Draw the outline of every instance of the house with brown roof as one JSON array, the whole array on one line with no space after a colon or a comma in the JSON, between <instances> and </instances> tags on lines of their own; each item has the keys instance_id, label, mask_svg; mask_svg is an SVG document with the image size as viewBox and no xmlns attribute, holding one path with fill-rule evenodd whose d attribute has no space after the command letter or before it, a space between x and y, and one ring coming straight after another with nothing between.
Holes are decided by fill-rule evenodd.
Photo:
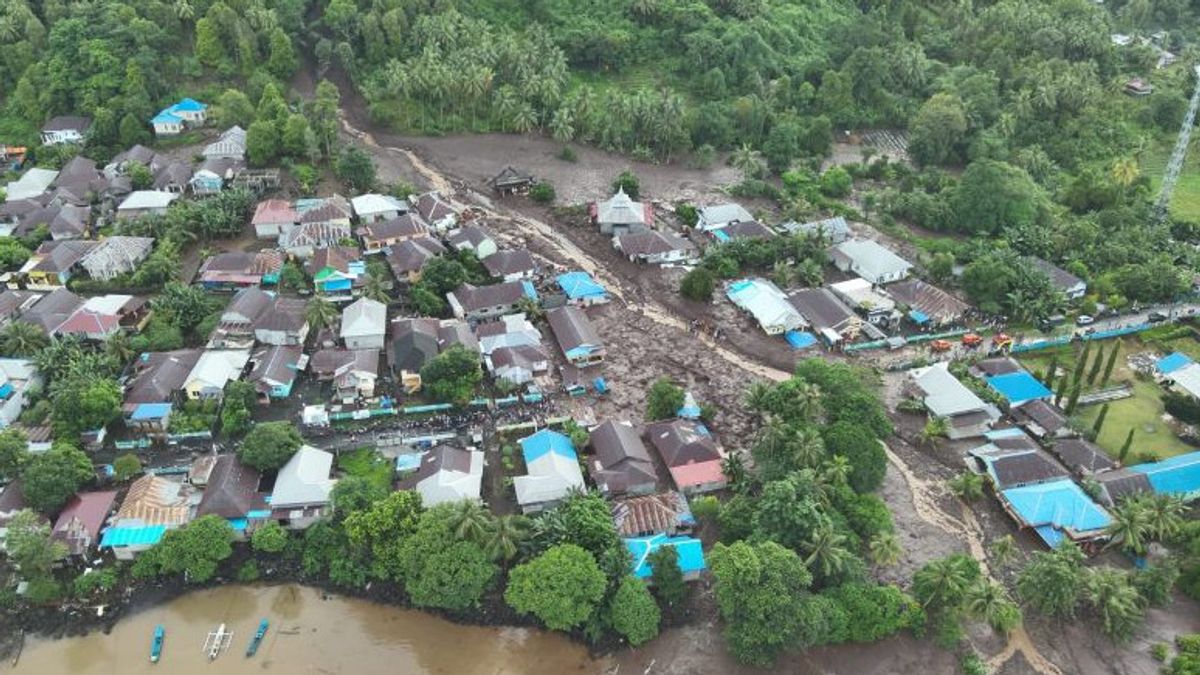
<instances>
[{"instance_id":1,"label":"house with brown roof","mask_svg":"<svg viewBox=\"0 0 1200 675\"><path fill-rule=\"evenodd\" d=\"M272 509L267 500L267 493L260 490L261 475L259 471L241 462L234 453L217 456L205 483L205 487L196 511L196 517L216 515L229 521L235 532L243 537L257 525L267 521Z\"/></svg>"},{"instance_id":2,"label":"house with brown roof","mask_svg":"<svg viewBox=\"0 0 1200 675\"><path fill-rule=\"evenodd\" d=\"M977 472L988 476L997 490L1001 490L1053 481L1068 477L1068 472L1048 455L1030 438L1014 429L992 433L987 444L968 451L967 465Z\"/></svg>"},{"instance_id":3,"label":"house with brown roof","mask_svg":"<svg viewBox=\"0 0 1200 675\"><path fill-rule=\"evenodd\" d=\"M1027 260L1034 269L1044 274L1050 281L1051 285L1070 300L1082 298L1086 293L1088 284L1075 275L1043 259L1031 256Z\"/></svg>"},{"instance_id":4,"label":"house with brown roof","mask_svg":"<svg viewBox=\"0 0 1200 675\"><path fill-rule=\"evenodd\" d=\"M530 252L524 249L519 250L501 250L483 259L482 263L490 276L509 282L535 278L540 267Z\"/></svg>"},{"instance_id":5,"label":"house with brown roof","mask_svg":"<svg viewBox=\"0 0 1200 675\"><path fill-rule=\"evenodd\" d=\"M31 290L53 290L65 287L67 282L74 274L84 257L100 244L98 242L83 240L44 241L22 267L18 273L26 278L26 287Z\"/></svg>"},{"instance_id":6,"label":"house with brown roof","mask_svg":"<svg viewBox=\"0 0 1200 675\"><path fill-rule=\"evenodd\" d=\"M409 197L415 208L425 222L436 232L443 233L454 228L457 223L457 212L438 192L434 191L419 195L414 195Z\"/></svg>"},{"instance_id":7,"label":"house with brown roof","mask_svg":"<svg viewBox=\"0 0 1200 675\"><path fill-rule=\"evenodd\" d=\"M261 402L268 403L273 399L286 399L290 394L303 360L302 346L296 345L275 345L262 347L251 356L252 368L247 380L253 384Z\"/></svg>"},{"instance_id":8,"label":"house with brown roof","mask_svg":"<svg viewBox=\"0 0 1200 675\"><path fill-rule=\"evenodd\" d=\"M57 203L50 203L45 206L29 211L21 217L19 225L14 232L17 236L25 236L34 232L40 227L45 227L54 241L73 239L79 239L87 235L91 221L91 209L85 205L80 205Z\"/></svg>"},{"instance_id":9,"label":"house with brown roof","mask_svg":"<svg viewBox=\"0 0 1200 675\"><path fill-rule=\"evenodd\" d=\"M398 318L390 322L387 354L390 367L408 393L414 393L421 388L420 369L439 354L439 323L437 319L423 318Z\"/></svg>"},{"instance_id":10,"label":"house with brown roof","mask_svg":"<svg viewBox=\"0 0 1200 675\"><path fill-rule=\"evenodd\" d=\"M526 194L536 181L532 175L522 170L519 170L508 164L504 169L490 179L488 183L491 187L502 195L521 194Z\"/></svg>"},{"instance_id":11,"label":"house with brown roof","mask_svg":"<svg viewBox=\"0 0 1200 675\"><path fill-rule=\"evenodd\" d=\"M697 248L688 240L672 232L665 232L654 230L649 230L642 232L625 234L614 237L613 246L632 261L650 264L665 264L690 261L698 256Z\"/></svg>"},{"instance_id":12,"label":"house with brown roof","mask_svg":"<svg viewBox=\"0 0 1200 675\"><path fill-rule=\"evenodd\" d=\"M328 381L333 382L336 394L340 399L369 398L374 397L379 365L379 349L354 350L335 348L320 350L313 354L309 362L309 368L318 381Z\"/></svg>"},{"instance_id":13,"label":"house with brown roof","mask_svg":"<svg viewBox=\"0 0 1200 675\"><path fill-rule=\"evenodd\" d=\"M180 399L189 375L199 360L203 350L197 349L183 349L174 351L143 353L136 358L132 367L133 372L126 385L123 401L123 413L128 428L148 434L165 433L173 402Z\"/></svg>"},{"instance_id":14,"label":"house with brown roof","mask_svg":"<svg viewBox=\"0 0 1200 675\"><path fill-rule=\"evenodd\" d=\"M673 491L661 493L627 497L613 500L611 510L619 537L640 537L662 534L671 536L689 533L696 524L686 498L682 493Z\"/></svg>"},{"instance_id":15,"label":"house with brown roof","mask_svg":"<svg viewBox=\"0 0 1200 675\"><path fill-rule=\"evenodd\" d=\"M844 303L829 288L819 287L798 290L788 296L788 301L800 314L812 329L820 335L828 346L832 346L857 339L864 327L864 322L853 310Z\"/></svg>"},{"instance_id":16,"label":"house with brown roof","mask_svg":"<svg viewBox=\"0 0 1200 675\"><path fill-rule=\"evenodd\" d=\"M48 336L54 336L61 325L86 304L83 299L65 288L59 288L45 295L35 304L31 307L27 308L21 316L21 320L39 327Z\"/></svg>"},{"instance_id":17,"label":"house with brown roof","mask_svg":"<svg viewBox=\"0 0 1200 675\"><path fill-rule=\"evenodd\" d=\"M1074 474L1081 477L1091 476L1117 468L1117 464L1100 448L1093 443L1081 438L1066 438L1057 440L1050 446L1050 451Z\"/></svg>"},{"instance_id":18,"label":"house with brown roof","mask_svg":"<svg viewBox=\"0 0 1200 675\"><path fill-rule=\"evenodd\" d=\"M65 545L70 556L87 556L92 548L99 543L101 531L116 500L117 491L99 491L97 492L80 492L71 497L61 511L51 530L51 538Z\"/></svg>"},{"instance_id":19,"label":"house with brown roof","mask_svg":"<svg viewBox=\"0 0 1200 675\"><path fill-rule=\"evenodd\" d=\"M304 265L304 269L313 280L315 291L320 294L343 297L349 297L355 288L361 286L366 277L366 265L358 248L339 245L317 247Z\"/></svg>"},{"instance_id":20,"label":"house with brown roof","mask_svg":"<svg viewBox=\"0 0 1200 675\"><path fill-rule=\"evenodd\" d=\"M3 551L7 534L8 525L19 512L29 507L23 489L21 479L17 479L0 488L0 551Z\"/></svg>"},{"instance_id":21,"label":"house with brown roof","mask_svg":"<svg viewBox=\"0 0 1200 675\"><path fill-rule=\"evenodd\" d=\"M381 221L375 221L362 225L359 230L359 235L363 245L364 252L373 253L381 251L389 247L393 247L401 242L428 236L430 229L418 213L406 213Z\"/></svg>"},{"instance_id":22,"label":"house with brown roof","mask_svg":"<svg viewBox=\"0 0 1200 675\"><path fill-rule=\"evenodd\" d=\"M88 117L76 116L57 116L48 120L41 129L41 137L43 145L54 145L84 142L91 127L92 120Z\"/></svg>"},{"instance_id":23,"label":"house with brown roof","mask_svg":"<svg viewBox=\"0 0 1200 675\"><path fill-rule=\"evenodd\" d=\"M206 259L199 270L197 282L207 290L234 290L251 287L277 284L284 264L284 258L280 251L272 249L265 249L257 252L244 252L238 251L218 253Z\"/></svg>"},{"instance_id":24,"label":"house with brown roof","mask_svg":"<svg viewBox=\"0 0 1200 675\"><path fill-rule=\"evenodd\" d=\"M941 326L956 323L961 319L970 306L947 292L920 279L908 279L888 286L888 294L905 309L909 318L919 325Z\"/></svg>"},{"instance_id":25,"label":"house with brown roof","mask_svg":"<svg viewBox=\"0 0 1200 675\"><path fill-rule=\"evenodd\" d=\"M1064 412L1048 400L1036 399L1011 410L1011 416L1027 433L1039 439L1048 440L1058 438L1064 438L1075 435L1075 431L1071 427L1068 419Z\"/></svg>"},{"instance_id":26,"label":"house with brown roof","mask_svg":"<svg viewBox=\"0 0 1200 675\"><path fill-rule=\"evenodd\" d=\"M445 253L446 249L439 240L426 236L422 236L416 238L403 241L391 246L386 256L387 262L397 280L411 284L415 284L420 281L424 267L433 259Z\"/></svg>"},{"instance_id":27,"label":"house with brown roof","mask_svg":"<svg viewBox=\"0 0 1200 675\"><path fill-rule=\"evenodd\" d=\"M596 365L603 361L606 353L604 345L594 327L584 311L575 305L567 305L549 311L546 315L547 320L562 352L568 361L573 365L581 368Z\"/></svg>"},{"instance_id":28,"label":"house with brown roof","mask_svg":"<svg viewBox=\"0 0 1200 675\"><path fill-rule=\"evenodd\" d=\"M727 483L722 466L724 455L709 431L702 423L692 420L677 419L652 423L646 426L645 435L667 466L678 489L686 493L697 493L723 489Z\"/></svg>"},{"instance_id":29,"label":"house with brown roof","mask_svg":"<svg viewBox=\"0 0 1200 675\"><path fill-rule=\"evenodd\" d=\"M276 297L255 287L240 289L233 297L223 312L209 343L209 348L250 348L256 341L271 345L303 345L309 329L306 314L307 302L300 298Z\"/></svg>"},{"instance_id":30,"label":"house with brown roof","mask_svg":"<svg viewBox=\"0 0 1200 675\"><path fill-rule=\"evenodd\" d=\"M511 346L503 346L495 349L485 357L485 364L490 374L497 380L503 380L516 385L527 384L537 377L549 372L550 358L542 345L519 344Z\"/></svg>"},{"instance_id":31,"label":"house with brown roof","mask_svg":"<svg viewBox=\"0 0 1200 675\"><path fill-rule=\"evenodd\" d=\"M480 500L482 476L484 465L484 453L477 450L466 450L445 445L440 445L423 453L417 470L400 479L396 484L397 490L416 490L421 496L422 505L427 508L441 504Z\"/></svg>"},{"instance_id":32,"label":"house with brown roof","mask_svg":"<svg viewBox=\"0 0 1200 675\"><path fill-rule=\"evenodd\" d=\"M252 218L251 222L255 229L256 238L265 239L278 239L283 231L291 228L299 222L300 217L298 213L287 200L271 199L259 203Z\"/></svg>"},{"instance_id":33,"label":"house with brown roof","mask_svg":"<svg viewBox=\"0 0 1200 675\"><path fill-rule=\"evenodd\" d=\"M5 289L0 292L0 328L13 320L19 319L25 311L30 309L42 299L42 294L26 291Z\"/></svg>"},{"instance_id":34,"label":"house with brown roof","mask_svg":"<svg viewBox=\"0 0 1200 675\"><path fill-rule=\"evenodd\" d=\"M154 242L154 238L116 235L104 238L81 259L80 264L94 280L109 281L120 275L133 273L138 267L151 253Z\"/></svg>"},{"instance_id":35,"label":"house with brown roof","mask_svg":"<svg viewBox=\"0 0 1200 675\"><path fill-rule=\"evenodd\" d=\"M538 298L536 291L529 281L517 281L479 287L467 283L446 295L455 317L475 322L484 321L519 311L522 301L528 299L536 302Z\"/></svg>"},{"instance_id":36,"label":"house with brown roof","mask_svg":"<svg viewBox=\"0 0 1200 675\"><path fill-rule=\"evenodd\" d=\"M103 532L100 544L101 548L111 548L117 560L133 560L138 553L147 550L160 542L167 531L183 526L190 521L192 508L190 504L191 488L183 483L152 474L147 474L135 481L129 489L110 527Z\"/></svg>"},{"instance_id":37,"label":"house with brown roof","mask_svg":"<svg viewBox=\"0 0 1200 675\"><path fill-rule=\"evenodd\" d=\"M767 239L777 236L776 232L770 228L755 220L733 222L723 227L707 232L717 243L727 243L742 240L754 240Z\"/></svg>"},{"instance_id":38,"label":"house with brown roof","mask_svg":"<svg viewBox=\"0 0 1200 675\"><path fill-rule=\"evenodd\" d=\"M587 460L587 468L590 476L601 492L607 496L649 494L657 488L657 478L653 462L637 430L630 423L607 420L591 431L589 443L594 455Z\"/></svg>"},{"instance_id":39,"label":"house with brown roof","mask_svg":"<svg viewBox=\"0 0 1200 675\"><path fill-rule=\"evenodd\" d=\"M452 249L458 251L471 251L477 259L482 260L499 252L499 246L494 237L489 231L479 225L469 224L449 233L446 239L448 246Z\"/></svg>"}]
</instances>

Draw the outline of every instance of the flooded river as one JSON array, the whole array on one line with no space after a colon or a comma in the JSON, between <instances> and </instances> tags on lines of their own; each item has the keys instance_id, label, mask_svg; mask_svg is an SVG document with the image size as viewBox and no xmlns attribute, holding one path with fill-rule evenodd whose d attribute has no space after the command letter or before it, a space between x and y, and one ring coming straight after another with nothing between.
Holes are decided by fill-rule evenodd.
<instances>
[{"instance_id":1,"label":"flooded river","mask_svg":"<svg viewBox=\"0 0 1200 675\"><path fill-rule=\"evenodd\" d=\"M455 625L428 614L339 597L323 600L319 590L288 584L284 586L228 586L194 593L121 620L109 635L96 634L56 641L29 639L16 668L5 662L0 673L95 675L150 673L232 675L270 671L281 673L336 673L413 675L600 674L610 670L606 661L591 659L584 648L552 633L520 628L490 628ZM201 650L206 634L222 622L234 633L229 648L212 664ZM270 629L255 658L245 658L245 650L261 618L270 619ZM150 639L157 623L167 630L161 661L157 665L149 662Z\"/></svg>"}]
</instances>

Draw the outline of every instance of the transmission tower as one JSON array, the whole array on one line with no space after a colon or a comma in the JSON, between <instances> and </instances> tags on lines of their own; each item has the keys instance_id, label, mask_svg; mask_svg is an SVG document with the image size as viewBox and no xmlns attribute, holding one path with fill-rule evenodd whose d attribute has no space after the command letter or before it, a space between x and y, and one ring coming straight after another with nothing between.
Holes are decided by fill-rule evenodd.
<instances>
[{"instance_id":1,"label":"transmission tower","mask_svg":"<svg viewBox=\"0 0 1200 675\"><path fill-rule=\"evenodd\" d=\"M1182 169L1186 157L1191 135L1200 101L1200 64L1193 68L1198 78L1197 84L1191 99L1178 137L1164 174L1160 193L1154 209L1154 218L1156 223L1160 223L1165 220L1172 195Z\"/></svg>"}]
</instances>

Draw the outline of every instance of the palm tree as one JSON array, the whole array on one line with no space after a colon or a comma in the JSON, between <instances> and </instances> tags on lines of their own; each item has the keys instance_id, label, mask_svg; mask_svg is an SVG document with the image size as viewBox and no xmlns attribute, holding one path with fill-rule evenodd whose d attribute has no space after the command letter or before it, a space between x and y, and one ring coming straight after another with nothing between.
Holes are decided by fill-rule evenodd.
<instances>
[{"instance_id":1,"label":"palm tree","mask_svg":"<svg viewBox=\"0 0 1200 675\"><path fill-rule=\"evenodd\" d=\"M852 465L848 459L842 455L834 455L825 461L820 470L820 477L823 482L830 485L842 485L846 484L853 469Z\"/></svg>"},{"instance_id":2,"label":"palm tree","mask_svg":"<svg viewBox=\"0 0 1200 675\"><path fill-rule=\"evenodd\" d=\"M39 352L49 344L49 339L39 327L31 323L19 320L8 323L0 332L0 346L5 356L14 357L30 357Z\"/></svg>"},{"instance_id":3,"label":"palm tree","mask_svg":"<svg viewBox=\"0 0 1200 675\"><path fill-rule=\"evenodd\" d=\"M367 274L362 289L362 296L386 305L390 302L391 298L387 288L381 276L377 274Z\"/></svg>"},{"instance_id":4,"label":"palm tree","mask_svg":"<svg viewBox=\"0 0 1200 675\"><path fill-rule=\"evenodd\" d=\"M333 325L338 316L338 309L328 300L319 296L311 299L308 304L306 310L306 318L311 328L318 331Z\"/></svg>"},{"instance_id":5,"label":"palm tree","mask_svg":"<svg viewBox=\"0 0 1200 675\"><path fill-rule=\"evenodd\" d=\"M1131 583L1126 573L1114 568L1098 568L1089 572L1085 581L1085 589L1087 600L1100 615L1105 633L1117 639L1125 639L1139 623L1144 613L1144 606L1137 590Z\"/></svg>"},{"instance_id":6,"label":"palm tree","mask_svg":"<svg viewBox=\"0 0 1200 675\"><path fill-rule=\"evenodd\" d=\"M939 608L949 605L957 606L969 586L978 576L978 570L973 560L964 555L956 554L931 561L917 571L913 578L913 592L918 599L923 598L922 606Z\"/></svg>"},{"instance_id":7,"label":"palm tree","mask_svg":"<svg viewBox=\"0 0 1200 675\"><path fill-rule=\"evenodd\" d=\"M1126 157L1115 161L1111 169L1111 176L1113 180L1121 189L1122 198L1125 195L1129 187L1138 179L1140 172L1137 161L1134 157Z\"/></svg>"},{"instance_id":8,"label":"palm tree","mask_svg":"<svg viewBox=\"0 0 1200 675\"><path fill-rule=\"evenodd\" d=\"M187 0L177 0L174 4L174 10L177 17L180 21L189 21L194 18L195 11L191 3Z\"/></svg>"},{"instance_id":9,"label":"palm tree","mask_svg":"<svg viewBox=\"0 0 1200 675\"><path fill-rule=\"evenodd\" d=\"M955 495L967 501L973 501L982 497L983 493L984 480L982 476L972 472L968 471L947 482L951 490Z\"/></svg>"},{"instance_id":10,"label":"palm tree","mask_svg":"<svg viewBox=\"0 0 1200 675\"><path fill-rule=\"evenodd\" d=\"M890 566L896 564L904 553L898 537L892 532L881 532L872 537L868 545L868 549L871 560L878 566Z\"/></svg>"},{"instance_id":11,"label":"palm tree","mask_svg":"<svg viewBox=\"0 0 1200 675\"><path fill-rule=\"evenodd\" d=\"M1152 494L1142 498L1146 515L1148 529L1155 539L1162 541L1167 539L1176 534L1184 524L1183 516L1187 510L1187 506L1181 498L1168 494Z\"/></svg>"},{"instance_id":12,"label":"palm tree","mask_svg":"<svg viewBox=\"0 0 1200 675\"><path fill-rule=\"evenodd\" d=\"M559 142L566 143L573 139L575 135L574 123L571 111L569 107L564 106L558 109L553 115L549 125L554 139Z\"/></svg>"},{"instance_id":13,"label":"palm tree","mask_svg":"<svg viewBox=\"0 0 1200 675\"><path fill-rule=\"evenodd\" d=\"M1136 555L1143 555L1146 551L1149 537L1153 534L1148 509L1139 500L1127 500L1118 506L1111 510L1112 521L1106 530L1110 538L1107 547L1112 548L1120 548Z\"/></svg>"},{"instance_id":14,"label":"palm tree","mask_svg":"<svg viewBox=\"0 0 1200 675\"><path fill-rule=\"evenodd\" d=\"M727 479L728 483L733 490L738 490L746 484L748 474L742 452L738 450L729 453L722 461L722 472Z\"/></svg>"},{"instance_id":15,"label":"palm tree","mask_svg":"<svg viewBox=\"0 0 1200 675\"><path fill-rule=\"evenodd\" d=\"M831 521L825 520L812 531L810 538L802 544L802 550L805 555L805 564L822 578L827 579L835 577L847 568L854 556L846 547L847 538L836 529Z\"/></svg>"},{"instance_id":16,"label":"palm tree","mask_svg":"<svg viewBox=\"0 0 1200 675\"><path fill-rule=\"evenodd\" d=\"M988 579L979 579L976 583L968 588L965 595L965 609L970 615L984 620L999 632L1007 634L1020 622L1020 611L1008 597L1004 589L1000 584Z\"/></svg>"},{"instance_id":17,"label":"palm tree","mask_svg":"<svg viewBox=\"0 0 1200 675\"><path fill-rule=\"evenodd\" d=\"M749 180L756 177L761 173L762 167L762 160L759 152L753 149L748 143L744 143L741 147L734 151L730 159L731 165L741 171L743 175L743 181Z\"/></svg>"},{"instance_id":18,"label":"palm tree","mask_svg":"<svg viewBox=\"0 0 1200 675\"><path fill-rule=\"evenodd\" d=\"M1001 537L993 541L989 547L989 551L999 567L1004 567L1007 563L1012 561L1017 555L1017 550L1013 536L1010 534Z\"/></svg>"},{"instance_id":19,"label":"palm tree","mask_svg":"<svg viewBox=\"0 0 1200 675\"><path fill-rule=\"evenodd\" d=\"M450 528L459 539L479 543L486 541L488 533L492 527L492 514L478 502L470 500L463 500L458 502L453 506L447 522Z\"/></svg>"},{"instance_id":20,"label":"palm tree","mask_svg":"<svg viewBox=\"0 0 1200 675\"><path fill-rule=\"evenodd\" d=\"M744 399L746 406L760 415L765 412L770 401L774 390L773 385L761 380L757 380L750 385L746 392Z\"/></svg>"},{"instance_id":21,"label":"palm tree","mask_svg":"<svg viewBox=\"0 0 1200 675\"><path fill-rule=\"evenodd\" d=\"M940 443L941 439L947 436L949 432L949 423L947 419L943 417L932 417L927 422L922 429L920 436L921 443L931 448L936 448Z\"/></svg>"},{"instance_id":22,"label":"palm tree","mask_svg":"<svg viewBox=\"0 0 1200 675\"><path fill-rule=\"evenodd\" d=\"M104 349L106 355L122 366L128 363L134 357L134 353L128 337L123 333L117 333L112 336L105 342Z\"/></svg>"},{"instance_id":23,"label":"palm tree","mask_svg":"<svg viewBox=\"0 0 1200 675\"><path fill-rule=\"evenodd\" d=\"M492 520L484 547L490 559L508 561L515 557L519 549L519 544L529 536L529 522L527 518L521 515L504 515Z\"/></svg>"}]
</instances>

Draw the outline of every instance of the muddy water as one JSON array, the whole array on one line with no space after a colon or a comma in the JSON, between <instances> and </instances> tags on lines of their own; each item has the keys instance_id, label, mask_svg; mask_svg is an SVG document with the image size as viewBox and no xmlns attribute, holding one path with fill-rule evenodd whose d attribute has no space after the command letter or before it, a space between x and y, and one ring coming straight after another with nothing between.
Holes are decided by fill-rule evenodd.
<instances>
[{"instance_id":1,"label":"muddy water","mask_svg":"<svg viewBox=\"0 0 1200 675\"><path fill-rule=\"evenodd\" d=\"M591 659L583 648L559 636L530 629L459 626L426 614L345 598L322 599L319 590L289 585L269 587L233 586L197 592L120 621L110 635L97 634L54 641L29 640L15 669L5 662L0 673L95 675L151 673L178 675L262 673L338 673L406 675L601 674L609 669L607 662ZM211 664L201 650L206 634L223 621L234 632L229 648ZM272 621L269 632L255 658L245 658L245 649L261 618ZM167 629L162 658L158 665L148 662L151 637L156 623Z\"/></svg>"}]
</instances>

